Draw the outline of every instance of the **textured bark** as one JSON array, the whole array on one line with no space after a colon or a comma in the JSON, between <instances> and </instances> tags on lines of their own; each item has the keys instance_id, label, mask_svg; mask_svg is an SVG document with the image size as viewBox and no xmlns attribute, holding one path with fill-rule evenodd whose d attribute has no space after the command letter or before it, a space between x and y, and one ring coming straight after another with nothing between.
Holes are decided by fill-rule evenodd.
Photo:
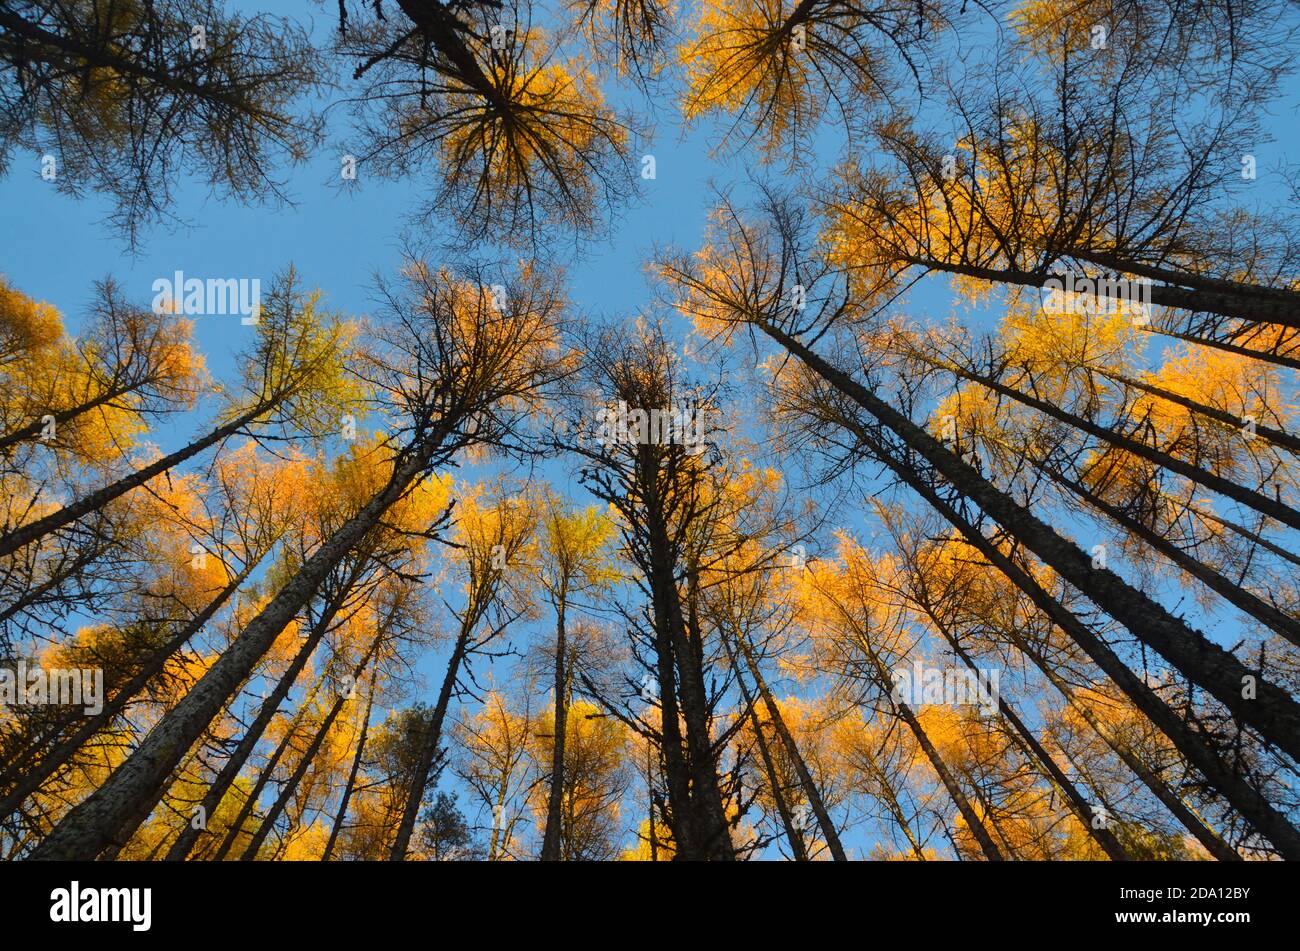
<instances>
[{"instance_id":1,"label":"textured bark","mask_svg":"<svg viewBox=\"0 0 1300 951\"><path fill-rule=\"evenodd\" d=\"M1287 303L1293 307L1300 308L1300 293L1288 288L1277 288L1206 276L1185 271L1161 267L1137 261L1107 252L1088 249L1071 249L1066 252L1071 258L1092 263L1118 273L1125 273L1160 281L1172 285L1182 285L1192 289L1228 294L1247 300L1257 299Z\"/></svg>"},{"instance_id":2,"label":"textured bark","mask_svg":"<svg viewBox=\"0 0 1300 951\"><path fill-rule=\"evenodd\" d=\"M710 714L703 672L702 647L697 624L688 627L676 578L667 531L661 516L654 515L648 520L652 570L656 578L651 587L665 602L664 614L677 673L677 694L685 730L687 763L690 779L689 807L697 855L685 855L679 850L677 858L731 861L735 856L717 774L717 763L710 727Z\"/></svg>"},{"instance_id":3,"label":"textured bark","mask_svg":"<svg viewBox=\"0 0 1300 951\"><path fill-rule=\"evenodd\" d=\"M1231 848L1193 812L1173 790L1125 744L1113 736L1092 710L1077 699L1072 689L1042 656L1014 632L1009 632L1012 642L1038 668L1076 712L1080 714L1103 741L1209 853L1220 861L1242 861L1241 856Z\"/></svg>"},{"instance_id":4,"label":"textured bark","mask_svg":"<svg viewBox=\"0 0 1300 951\"><path fill-rule=\"evenodd\" d=\"M1293 758L1300 759L1300 704L1286 691L1261 679L1234 656L1106 568L1094 568L1084 552L1007 495L910 419L780 329L761 322L761 328L836 389L863 408L967 498L975 502L1018 541L1170 663L1194 683L1205 689L1240 719ZM880 458L900 479L934 503L938 494L912 467L901 462L877 443ZM1255 699L1246 699L1241 695L1248 680L1258 685Z\"/></svg>"},{"instance_id":5,"label":"textured bark","mask_svg":"<svg viewBox=\"0 0 1300 951\"><path fill-rule=\"evenodd\" d=\"M274 718L284 700L325 633L337 611L328 611L310 630L307 638L291 663L260 707L257 715L212 782L201 803L205 816L213 816ZM182 860L187 857L202 834L202 830L187 825L166 855L168 861Z\"/></svg>"},{"instance_id":6,"label":"textured bark","mask_svg":"<svg viewBox=\"0 0 1300 951\"><path fill-rule=\"evenodd\" d=\"M165 667L167 661L216 614L252 572L254 565L250 564L198 614L152 655L146 664L105 703L100 713L88 718L75 717L84 721L76 731L48 753L31 769L25 768L38 751L33 748L10 764L0 776L0 782L7 782L19 776L19 784L0 801L0 817L8 816L33 792L65 763L97 732L125 708L132 698Z\"/></svg>"},{"instance_id":7,"label":"textured bark","mask_svg":"<svg viewBox=\"0 0 1300 951\"><path fill-rule=\"evenodd\" d=\"M554 716L552 760L547 815L541 857L542 861L558 861L561 857L562 800L565 780L565 751L567 724L569 679L566 670L566 641L564 592L561 592L557 610L554 673Z\"/></svg>"},{"instance_id":8,"label":"textured bark","mask_svg":"<svg viewBox=\"0 0 1300 951\"><path fill-rule=\"evenodd\" d=\"M35 859L89 859L116 842L120 844L145 819L152 792L164 784L194 742L249 675L277 637L306 604L331 571L352 550L427 467L448 429L431 435L419 452L412 453L395 469L388 483L350 520L321 545L198 682L143 740L137 750L88 798L68 813L31 855Z\"/></svg>"},{"instance_id":9,"label":"textured bark","mask_svg":"<svg viewBox=\"0 0 1300 951\"><path fill-rule=\"evenodd\" d=\"M644 515L641 525L643 569L650 594L652 623L660 690L662 751L668 796L667 815L675 846L674 861L734 860L735 855L717 776L717 763L712 741L707 693L703 679L701 645L688 629L678 580L679 566L667 523L670 504L660 489L665 475L654 447L643 447L637 459L636 482L641 492Z\"/></svg>"},{"instance_id":10,"label":"textured bark","mask_svg":"<svg viewBox=\"0 0 1300 951\"><path fill-rule=\"evenodd\" d=\"M1016 503L926 433L864 387L779 330L765 326L764 330L831 384L887 426L969 498L973 498L1021 542L1106 611L1123 623L1143 642L1165 655L1194 682L1201 684L1241 717L1295 758L1298 732L1293 727L1295 701L1284 691L1260 680L1259 697L1267 695L1268 710L1247 709L1262 700L1244 701L1237 689L1251 673L1235 658L1105 569L1093 569L1080 551ZM1286 857L1300 857L1300 832L1257 791L1231 768L1089 629L952 507L914 467L899 460L868 433L857 428L856 434L886 466L962 533L964 537L1071 637L1228 801Z\"/></svg>"},{"instance_id":11,"label":"textured bark","mask_svg":"<svg viewBox=\"0 0 1300 951\"><path fill-rule=\"evenodd\" d=\"M964 537L1056 623L1169 739L1173 744L1254 827L1267 836L1284 855L1300 856L1300 832L1255 789L1233 770L1166 704L1086 626L956 512L935 495L926 499L962 533Z\"/></svg>"}]
</instances>

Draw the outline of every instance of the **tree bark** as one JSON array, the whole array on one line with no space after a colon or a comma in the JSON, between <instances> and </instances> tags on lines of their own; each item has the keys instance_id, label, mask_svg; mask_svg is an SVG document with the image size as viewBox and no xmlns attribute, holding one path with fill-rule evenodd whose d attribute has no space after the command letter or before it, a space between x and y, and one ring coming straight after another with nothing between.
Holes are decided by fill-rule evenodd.
<instances>
[{"instance_id":1,"label":"tree bark","mask_svg":"<svg viewBox=\"0 0 1300 951\"><path fill-rule=\"evenodd\" d=\"M1150 384L1124 374L1097 367L1083 367L1113 381L1183 407L1205 418L1214 420L1240 432L1245 431L1247 420L1237 415L1200 402L1158 386ZM1300 453L1300 438L1273 427L1256 423L1255 434L1273 444L1294 453Z\"/></svg>"},{"instance_id":2,"label":"tree bark","mask_svg":"<svg viewBox=\"0 0 1300 951\"><path fill-rule=\"evenodd\" d=\"M301 783L348 699L347 694L340 694L334 701L328 713L315 733L312 741L299 760L290 776L283 786L277 798L250 839L241 857L242 862L255 859L260 848ZM370 662L384 637L382 630L361 660L353 668L353 682L361 675Z\"/></svg>"},{"instance_id":3,"label":"tree bark","mask_svg":"<svg viewBox=\"0 0 1300 951\"><path fill-rule=\"evenodd\" d=\"M953 364L944 363L943 368L960 378L977 384L1079 430L1182 476L1294 528L1300 528L1300 511L1264 494L1244 487L1147 444L1089 420L995 380Z\"/></svg>"},{"instance_id":4,"label":"tree bark","mask_svg":"<svg viewBox=\"0 0 1300 951\"><path fill-rule=\"evenodd\" d=\"M557 610L554 673L554 716L552 761L547 816L541 853L541 861L558 861L561 857L561 811L565 777L565 746L567 723L569 682L566 667L565 592L561 590Z\"/></svg>"},{"instance_id":5,"label":"tree bark","mask_svg":"<svg viewBox=\"0 0 1300 951\"><path fill-rule=\"evenodd\" d=\"M1106 568L1094 568L1084 552L991 483L922 428L860 384L778 328L762 321L759 327L840 392L864 409L966 497L972 500L1032 552L1191 680L1206 690L1244 722L1293 758L1300 760L1300 705L1285 691L1259 678L1236 658ZM877 442L874 447L890 470L934 504L938 494L911 467L900 462ZM1255 699L1242 697L1244 683L1258 683ZM970 527L970 532L988 544L981 534Z\"/></svg>"},{"instance_id":6,"label":"tree bark","mask_svg":"<svg viewBox=\"0 0 1300 951\"><path fill-rule=\"evenodd\" d=\"M468 618L463 623L451 655L437 701L404 804L395 839L389 854L389 861L405 861L421 803L438 751L444 721L464 657L468 647L475 618Z\"/></svg>"},{"instance_id":7,"label":"tree bark","mask_svg":"<svg viewBox=\"0 0 1300 951\"><path fill-rule=\"evenodd\" d=\"M364 536L374 528L388 508L402 496L431 461L451 427L444 419L419 449L399 464L386 485L306 561L299 572L283 587L183 699L151 731L136 750L93 794L68 813L32 853L32 859L90 859L115 842L124 842L144 818L151 792L167 781L167 777L290 622L305 605L330 572Z\"/></svg>"},{"instance_id":8,"label":"tree bark","mask_svg":"<svg viewBox=\"0 0 1300 951\"><path fill-rule=\"evenodd\" d=\"M833 857L837 862L847 860L838 832L826 809L823 797L765 681L748 640L741 632L736 631L736 639L766 710L789 757L794 765L802 787Z\"/></svg>"},{"instance_id":9,"label":"tree bark","mask_svg":"<svg viewBox=\"0 0 1300 951\"><path fill-rule=\"evenodd\" d=\"M86 719L80 728L42 758L36 766L23 775L22 768L31 761L34 748L5 769L0 782L6 782L21 774L18 785L0 801L0 817L6 817L63 765L96 733L125 708L132 698L155 676L163 669L170 658L214 616L252 572L255 564L250 564L234 579L197 615L152 655L145 665L105 703L100 713Z\"/></svg>"},{"instance_id":10,"label":"tree bark","mask_svg":"<svg viewBox=\"0 0 1300 951\"><path fill-rule=\"evenodd\" d=\"M326 611L310 631L307 638L271 693L261 705L256 717L209 787L200 806L206 816L213 816L274 718L285 698L323 637L336 613L337 609ZM178 861L187 858L203 831L187 825L166 855L167 861Z\"/></svg>"},{"instance_id":11,"label":"tree bark","mask_svg":"<svg viewBox=\"0 0 1300 951\"><path fill-rule=\"evenodd\" d=\"M1013 643L1047 678L1072 708L1080 714L1100 738L1188 831L1196 839L1219 861L1242 861L1241 856L1231 848L1193 812L1173 790L1124 743L1112 736L1092 710L1077 699L1072 689L1040 654L1023 641L1015 632L1009 632Z\"/></svg>"},{"instance_id":12,"label":"tree bark","mask_svg":"<svg viewBox=\"0 0 1300 951\"><path fill-rule=\"evenodd\" d=\"M1191 556L1138 520L1091 492L1084 486L1045 464L1030 459L1032 464L1051 479L1112 520L1126 531L1140 539L1175 565L1254 619L1267 626L1292 643L1300 647L1300 622Z\"/></svg>"},{"instance_id":13,"label":"tree bark","mask_svg":"<svg viewBox=\"0 0 1300 951\"><path fill-rule=\"evenodd\" d=\"M355 752L348 776L332 826L330 835L321 857L321 861L329 861L332 855L346 818L352 796L354 792L367 741L376 687L377 675L372 675L368 690L367 703Z\"/></svg>"},{"instance_id":14,"label":"tree bark","mask_svg":"<svg viewBox=\"0 0 1300 951\"><path fill-rule=\"evenodd\" d=\"M1258 297L1224 290L1193 289L1163 284L1150 284L1150 303L1154 305L1288 327L1300 327L1300 305L1293 300ZM951 264L928 258L911 257L904 260L909 263L934 270L971 277L991 282L1042 288L1049 279L1062 277L1057 274L985 267L966 264ZM1119 299L1123 296L1117 289L1114 293L1096 295Z\"/></svg>"},{"instance_id":15,"label":"tree bark","mask_svg":"<svg viewBox=\"0 0 1300 951\"><path fill-rule=\"evenodd\" d=\"M724 636L724 645L736 674L736 681L745 704L763 765L768 778L768 785L780 820L795 861L803 862L810 861L802 833L794 821L785 796L783 785L780 779L758 716L756 702L735 663L734 655Z\"/></svg>"},{"instance_id":16,"label":"tree bark","mask_svg":"<svg viewBox=\"0 0 1300 951\"><path fill-rule=\"evenodd\" d=\"M1001 714L1011 725L1017 743L1030 761L1038 764L1070 804L1083 827L1112 861L1129 861L1130 857L1114 834L1108 828L1095 828L1092 823L1092 812L1086 799L1025 724L1011 704L999 695L998 701ZM963 649L947 624L939 620L929 606L925 605L926 614L960 660L972 671L978 672L977 666L967 652Z\"/></svg>"}]
</instances>

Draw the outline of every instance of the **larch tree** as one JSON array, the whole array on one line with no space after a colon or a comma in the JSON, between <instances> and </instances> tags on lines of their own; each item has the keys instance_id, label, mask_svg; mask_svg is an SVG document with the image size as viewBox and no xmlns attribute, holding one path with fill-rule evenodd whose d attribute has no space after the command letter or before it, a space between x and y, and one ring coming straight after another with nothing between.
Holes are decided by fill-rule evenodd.
<instances>
[{"instance_id":1,"label":"larch tree","mask_svg":"<svg viewBox=\"0 0 1300 951\"><path fill-rule=\"evenodd\" d=\"M284 19L230 13L219 0L20 0L0 10L0 170L9 168L16 147L42 154L43 178L74 197L90 190L106 193L115 203L113 221L133 245L141 228L172 212L173 193L182 174L198 176L217 194L244 201L285 197L277 164L304 161L318 134L318 120L300 110L301 100L321 80L322 68L304 29Z\"/></svg>"},{"instance_id":2,"label":"larch tree","mask_svg":"<svg viewBox=\"0 0 1300 951\"><path fill-rule=\"evenodd\" d=\"M400 289L389 286L382 352L376 351L365 378L395 419L388 441L392 469L385 484L302 564L181 702L169 712L102 786L64 818L33 853L34 858L92 857L119 841L144 819L161 784L220 709L348 551L374 529L420 477L449 463L462 450L503 438L560 370L554 325L564 300L554 283L533 272L512 285L514 290L499 309L482 284L416 263L411 264Z\"/></svg>"}]
</instances>

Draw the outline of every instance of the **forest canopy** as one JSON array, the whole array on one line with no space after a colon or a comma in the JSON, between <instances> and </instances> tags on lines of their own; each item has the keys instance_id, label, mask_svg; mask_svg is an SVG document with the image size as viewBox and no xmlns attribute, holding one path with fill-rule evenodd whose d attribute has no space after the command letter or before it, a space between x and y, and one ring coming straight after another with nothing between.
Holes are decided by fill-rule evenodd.
<instances>
[{"instance_id":1,"label":"forest canopy","mask_svg":"<svg viewBox=\"0 0 1300 951\"><path fill-rule=\"evenodd\" d=\"M323 0L288 18L233 0L11 0L0 9L0 185L41 195L24 209L70 209L113 257L59 260L58 285L35 263L9 210L0 265L0 858L37 860L940 861L1300 860L1300 219L1294 64L1300 7L1286 0L857 3L846 0ZM253 262L205 216L210 203L302 229L292 255ZM360 239L331 254L298 203L335 202L342 222L381 219L399 253ZM656 202L663 231L629 233L628 221Z\"/></svg>"}]
</instances>

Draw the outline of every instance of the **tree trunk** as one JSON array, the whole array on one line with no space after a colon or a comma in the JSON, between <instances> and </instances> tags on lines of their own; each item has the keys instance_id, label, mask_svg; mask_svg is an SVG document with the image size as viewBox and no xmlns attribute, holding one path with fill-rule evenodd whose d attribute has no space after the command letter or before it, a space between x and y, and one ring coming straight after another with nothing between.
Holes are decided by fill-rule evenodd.
<instances>
[{"instance_id":1,"label":"tree trunk","mask_svg":"<svg viewBox=\"0 0 1300 951\"><path fill-rule=\"evenodd\" d=\"M1017 743L1030 761L1038 764L1070 804L1083 827L1112 861L1129 861L1130 857L1114 834L1108 828L1093 828L1090 804L1071 780L1065 774L1008 702L999 696L999 709L1004 718L1011 724ZM939 620L927 604L924 611L958 657L971 671L978 672L977 666L960 644L947 625Z\"/></svg>"},{"instance_id":2,"label":"tree trunk","mask_svg":"<svg viewBox=\"0 0 1300 951\"><path fill-rule=\"evenodd\" d=\"M958 492L973 501L1044 562L1132 632L1137 639L1156 652L1292 758L1300 759L1300 705L1284 690L1262 680L1235 657L1106 568L1094 568L1084 552L991 483L914 422L780 329L761 321L761 329L839 391L867 411L954 486ZM936 491L911 467L899 461L872 439L883 463L933 504L939 500ZM1244 699L1242 687L1248 683L1258 683L1255 699ZM980 533L968 524L969 533L988 545Z\"/></svg>"},{"instance_id":3,"label":"tree trunk","mask_svg":"<svg viewBox=\"0 0 1300 951\"><path fill-rule=\"evenodd\" d=\"M405 801L395 840L389 855L389 861L405 861L410 841L441 740L442 728L463 660L466 654L476 617L467 617L463 623L451 655L437 701Z\"/></svg>"},{"instance_id":4,"label":"tree trunk","mask_svg":"<svg viewBox=\"0 0 1300 951\"><path fill-rule=\"evenodd\" d=\"M258 714L211 784L201 803L205 816L213 816L274 718L279 708L324 635L337 612L337 607L325 611L309 633L307 638L271 693L260 706ZM177 861L186 859L203 832L188 824L166 855L166 860Z\"/></svg>"},{"instance_id":5,"label":"tree trunk","mask_svg":"<svg viewBox=\"0 0 1300 951\"><path fill-rule=\"evenodd\" d=\"M279 763L287 751L300 723L318 694L324 682L318 680L306 697L286 729L285 733L260 771L252 789L242 804L235 820L230 824L220 844L211 857L211 861L222 861L231 850L257 806L263 791L273 777Z\"/></svg>"},{"instance_id":6,"label":"tree trunk","mask_svg":"<svg viewBox=\"0 0 1300 951\"><path fill-rule=\"evenodd\" d=\"M1300 305L1293 300L1268 298L1222 290L1194 289L1163 284L1150 284L1150 303L1156 306L1170 307L1197 313L1208 313L1226 317L1290 327L1300 327ZM950 264L927 258L909 258L907 262L929 269L971 277L991 282L1041 288L1051 279L1063 277L1059 274L992 268L963 264ZM1096 296L1120 299L1124 295L1117 289L1110 293L1101 292Z\"/></svg>"},{"instance_id":7,"label":"tree trunk","mask_svg":"<svg viewBox=\"0 0 1300 951\"><path fill-rule=\"evenodd\" d=\"M1141 328L1146 332L1254 359L1293 370L1300 370L1300 360L1279 353L1252 349L1224 341L1149 325Z\"/></svg>"},{"instance_id":8,"label":"tree trunk","mask_svg":"<svg viewBox=\"0 0 1300 951\"><path fill-rule=\"evenodd\" d=\"M668 593L667 615L678 676L679 699L686 728L686 744L691 787L689 803L695 827L700 859L733 861L735 855L718 779L716 759L711 732L707 692L703 675L702 641L693 612L697 597L693 570L691 582L692 624L687 624L675 579L666 557L670 550L666 531L660 518L651 518L651 545L662 552L661 569L667 568L667 575L661 575L661 590Z\"/></svg>"},{"instance_id":9,"label":"tree trunk","mask_svg":"<svg viewBox=\"0 0 1300 951\"><path fill-rule=\"evenodd\" d=\"M368 689L366 709L362 719L359 737L350 770L332 826L330 835L321 857L321 862L329 861L343 827L356 784L366 745L376 688L377 674L373 674Z\"/></svg>"},{"instance_id":10,"label":"tree trunk","mask_svg":"<svg viewBox=\"0 0 1300 951\"><path fill-rule=\"evenodd\" d=\"M552 761L547 815L541 857L541 861L558 861L561 857L561 809L565 778L565 746L567 722L569 682L566 667L565 592L561 591L556 609L557 615L554 672L554 719Z\"/></svg>"},{"instance_id":11,"label":"tree trunk","mask_svg":"<svg viewBox=\"0 0 1300 951\"><path fill-rule=\"evenodd\" d=\"M789 757L794 765L806 798L817 819L823 836L835 861L846 861L847 857L818 787L763 677L749 641L740 631L736 631L736 639L766 710Z\"/></svg>"},{"instance_id":12,"label":"tree trunk","mask_svg":"<svg viewBox=\"0 0 1300 951\"><path fill-rule=\"evenodd\" d=\"M890 700L899 716L909 728L950 796L953 800L985 857L989 861L1003 861L1004 857L990 836L981 818L975 811L938 751L930 740L910 707L905 702ZM877 662L880 675L885 676L887 672ZM883 684L889 684L886 676ZM884 688L888 696L888 686Z\"/></svg>"},{"instance_id":13,"label":"tree trunk","mask_svg":"<svg viewBox=\"0 0 1300 951\"><path fill-rule=\"evenodd\" d=\"M1082 485L1050 467L1031 459L1031 464L1057 483L1112 520L1126 531L1140 539L1179 568L1202 583L1248 615L1272 629L1292 643L1300 647L1300 622L1249 591L1235 584L1213 569L1191 556L1138 520L1094 494Z\"/></svg>"},{"instance_id":14,"label":"tree trunk","mask_svg":"<svg viewBox=\"0 0 1300 951\"><path fill-rule=\"evenodd\" d=\"M129 386L116 386L74 407L50 414L56 427L130 392L139 384ZM0 437L0 454L17 443L40 436L45 424L42 420L37 420Z\"/></svg>"},{"instance_id":15,"label":"tree trunk","mask_svg":"<svg viewBox=\"0 0 1300 951\"><path fill-rule=\"evenodd\" d=\"M749 714L750 721L755 734L755 739L768 780L769 788L780 820L795 861L800 862L810 861L803 839L802 832L795 823L787 802L783 786L779 776L758 716L755 702L738 669L736 679Z\"/></svg>"},{"instance_id":16,"label":"tree trunk","mask_svg":"<svg viewBox=\"0 0 1300 951\"><path fill-rule=\"evenodd\" d=\"M247 845L241 857L242 862L255 859L260 848L299 786L349 698L346 694L340 694L334 701L328 713L319 727L307 749L300 758L289 778L284 784L277 798ZM384 635L382 631L372 642L366 653L353 669L353 681L362 674L382 642Z\"/></svg>"},{"instance_id":17,"label":"tree trunk","mask_svg":"<svg viewBox=\"0 0 1300 951\"><path fill-rule=\"evenodd\" d=\"M275 402L264 402L226 424L216 428L203 437L168 455L35 521L17 528L0 537L0 558L11 554L23 547L99 509L133 489L145 484L155 477L240 431L243 427L274 408Z\"/></svg>"},{"instance_id":18,"label":"tree trunk","mask_svg":"<svg viewBox=\"0 0 1300 951\"><path fill-rule=\"evenodd\" d=\"M1151 462L1294 528L1300 528L1300 512L1276 499L1247 488L1110 428L1096 423L988 377L978 374L956 365L943 363L943 368L960 378L977 384L1130 453Z\"/></svg>"},{"instance_id":19,"label":"tree trunk","mask_svg":"<svg viewBox=\"0 0 1300 951\"><path fill-rule=\"evenodd\" d=\"M1080 714L1102 740L1192 835L1219 861L1241 861L1241 856L1231 848L1191 810L1173 790L1124 743L1113 736L1091 709L1077 699L1072 688L1065 682L1040 653L1032 648L1014 631L1008 631L1008 635L1018 650L1030 660L1057 690L1070 706Z\"/></svg>"},{"instance_id":20,"label":"tree trunk","mask_svg":"<svg viewBox=\"0 0 1300 951\"><path fill-rule=\"evenodd\" d=\"M1183 285L1193 289L1237 295L1244 299L1261 299L1289 303L1294 307L1300 307L1300 293L1288 288L1274 288L1191 273L1186 271L1160 267L1135 261L1105 251L1072 249L1065 252L1069 257L1097 265L1117 273L1125 273L1160 281L1172 285Z\"/></svg>"},{"instance_id":21,"label":"tree trunk","mask_svg":"<svg viewBox=\"0 0 1300 951\"><path fill-rule=\"evenodd\" d=\"M1243 432L1247 425L1247 420L1237 415L1200 402L1158 386L1150 384L1124 374L1096 367L1084 367L1088 370L1113 381L1183 407L1199 415L1223 424L1239 432ZM1273 427L1256 423L1254 432L1258 436L1293 453L1300 453L1300 438Z\"/></svg>"},{"instance_id":22,"label":"tree trunk","mask_svg":"<svg viewBox=\"0 0 1300 951\"><path fill-rule=\"evenodd\" d=\"M926 499L965 536L967 540L1054 621L1116 684L1121 690L1234 807L1286 854L1293 849L1300 857L1300 833L1252 787L1229 767L1167 705L1090 630L949 506L935 495Z\"/></svg>"},{"instance_id":23,"label":"tree trunk","mask_svg":"<svg viewBox=\"0 0 1300 951\"><path fill-rule=\"evenodd\" d=\"M331 572L376 524L431 462L450 425L445 419L418 451L408 455L394 471L386 486L315 552L178 704L154 727L137 749L94 793L65 816L31 855L35 859L90 859L114 842L124 841L146 817L140 810L145 809L153 791L168 780L170 773L283 631Z\"/></svg>"},{"instance_id":24,"label":"tree trunk","mask_svg":"<svg viewBox=\"0 0 1300 951\"><path fill-rule=\"evenodd\" d=\"M43 757L34 768L22 775L18 785L0 801L0 817L6 817L63 765L96 733L125 708L132 698L155 676L163 669L170 658L214 616L252 572L255 563L249 565L197 615L151 656L144 666L106 702L99 713L87 719L78 730ZM35 748L6 768L0 782L6 782L20 774L25 764L31 761Z\"/></svg>"}]
</instances>

